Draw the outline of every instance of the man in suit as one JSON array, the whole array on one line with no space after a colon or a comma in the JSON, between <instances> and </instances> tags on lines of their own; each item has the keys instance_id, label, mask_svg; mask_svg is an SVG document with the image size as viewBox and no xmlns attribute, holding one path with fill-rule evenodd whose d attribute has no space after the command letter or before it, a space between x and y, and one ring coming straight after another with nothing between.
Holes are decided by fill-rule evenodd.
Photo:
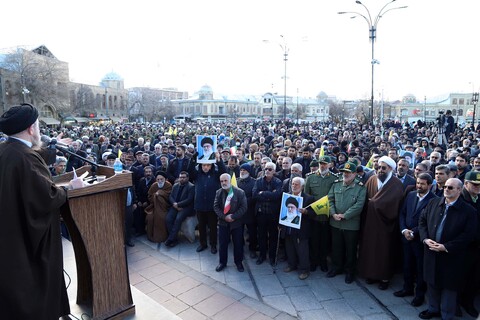
<instances>
[{"instance_id":1,"label":"man in suit","mask_svg":"<svg viewBox=\"0 0 480 320\"><path fill-rule=\"evenodd\" d=\"M417 307L423 304L426 290L426 284L423 279L423 246L420 240L418 232L418 221L421 212L431 200L437 197L430 191L433 180L429 173L422 173L417 177L416 186L416 190L409 192L405 200L399 215L399 219L400 231L402 235L402 244L404 256L403 265L403 270L404 282L403 289L393 293L397 297L413 296L414 292L414 280L416 277L415 298L410 302L413 306Z\"/></svg>"},{"instance_id":2,"label":"man in suit","mask_svg":"<svg viewBox=\"0 0 480 320\"><path fill-rule=\"evenodd\" d=\"M172 191L169 197L169 201L171 206L167 213L166 220L168 233L168 237L164 244L168 247L173 247L178 244L177 235L181 227L183 222L186 218L195 214L194 205L195 187L189 180L189 173L183 170L179 175L178 182L174 184Z\"/></svg>"},{"instance_id":3,"label":"man in suit","mask_svg":"<svg viewBox=\"0 0 480 320\"><path fill-rule=\"evenodd\" d=\"M450 169L448 165L440 165L435 168L435 176L436 184L432 187L432 191L436 196L441 197L443 196L443 189L446 182L449 177L450 173Z\"/></svg>"},{"instance_id":4,"label":"man in suit","mask_svg":"<svg viewBox=\"0 0 480 320\"><path fill-rule=\"evenodd\" d=\"M440 316L444 319L454 319L456 308L457 292L461 285L463 277L463 262L466 256L466 251L469 244L474 238L477 226L477 219L475 209L468 204L460 196L464 185L458 178L449 178L446 183L444 189L444 197L431 200L420 216L419 227L420 238L424 246L424 278L427 284L428 308L420 313L419 317L423 319L429 319Z\"/></svg>"},{"instance_id":5,"label":"man in suit","mask_svg":"<svg viewBox=\"0 0 480 320\"><path fill-rule=\"evenodd\" d=\"M405 191L407 187L411 185L415 185L415 178L408 174L409 168L409 164L408 160L404 159L399 159L397 165L397 178L402 182L403 186L403 190Z\"/></svg>"},{"instance_id":6,"label":"man in suit","mask_svg":"<svg viewBox=\"0 0 480 320\"><path fill-rule=\"evenodd\" d=\"M239 272L244 272L243 261L243 232L244 230L242 217L247 210L247 199L243 190L231 185L231 176L225 173L220 176L221 189L217 190L214 202L214 210L218 218L219 236L219 264L216 268L217 273L221 271L226 267L228 258L228 246L231 236L234 249L234 261Z\"/></svg>"}]
</instances>

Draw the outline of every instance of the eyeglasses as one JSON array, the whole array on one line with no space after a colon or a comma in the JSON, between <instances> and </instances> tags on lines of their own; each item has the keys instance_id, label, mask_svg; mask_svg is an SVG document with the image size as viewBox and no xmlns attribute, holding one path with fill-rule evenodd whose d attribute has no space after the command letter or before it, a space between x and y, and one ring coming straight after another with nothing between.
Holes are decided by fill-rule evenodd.
<instances>
[{"instance_id":1,"label":"eyeglasses","mask_svg":"<svg viewBox=\"0 0 480 320\"><path fill-rule=\"evenodd\" d=\"M448 187L446 184L445 188L449 190L452 190L456 188L457 187L451 186L449 185Z\"/></svg>"},{"instance_id":2,"label":"eyeglasses","mask_svg":"<svg viewBox=\"0 0 480 320\"><path fill-rule=\"evenodd\" d=\"M275 169L271 168L265 168L265 171L272 171Z\"/></svg>"}]
</instances>

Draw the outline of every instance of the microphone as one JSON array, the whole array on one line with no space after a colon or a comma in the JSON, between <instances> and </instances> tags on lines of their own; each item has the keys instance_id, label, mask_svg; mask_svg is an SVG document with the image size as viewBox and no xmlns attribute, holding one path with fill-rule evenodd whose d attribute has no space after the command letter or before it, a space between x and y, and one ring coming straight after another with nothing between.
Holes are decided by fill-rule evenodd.
<instances>
[{"instance_id":1,"label":"microphone","mask_svg":"<svg viewBox=\"0 0 480 320\"><path fill-rule=\"evenodd\" d=\"M69 146L65 144L57 141L58 140L54 138L50 138L50 137L46 135L42 135L41 137L41 141L47 146L49 146L53 148L55 148L55 145L58 145L63 147L67 147Z\"/></svg>"}]
</instances>

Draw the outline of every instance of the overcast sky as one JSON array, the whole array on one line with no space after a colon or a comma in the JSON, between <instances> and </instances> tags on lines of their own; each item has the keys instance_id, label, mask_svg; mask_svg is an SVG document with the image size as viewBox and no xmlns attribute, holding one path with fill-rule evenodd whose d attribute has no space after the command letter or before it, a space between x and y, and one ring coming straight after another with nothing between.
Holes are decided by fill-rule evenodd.
<instances>
[{"instance_id":1,"label":"overcast sky","mask_svg":"<svg viewBox=\"0 0 480 320\"><path fill-rule=\"evenodd\" d=\"M357 11L366 15L364 8L353 0L307 0L303 1L269 0L253 0L231 1L227 0L125 1L121 0L47 1L26 0L2 2L2 34L0 38L0 48L28 45L46 45L58 59L69 63L71 81L93 84L98 84L106 73L114 71L124 78L126 87L145 86L160 88L174 87L192 94L207 83L217 94L262 94L266 92L276 92L283 95L284 62L282 44L289 49L287 67L287 96L315 97L321 90L340 99L370 98L371 85L371 49L367 22L362 18L349 19L352 15L338 15L338 11ZM396 100L407 94L413 94L421 101L452 92L471 92L480 88L479 31L480 0L397 0L386 8L406 6L409 8L387 12L379 22L375 47L375 58L381 63L375 66L375 99L383 93L386 100ZM387 0L363 0L374 19Z\"/></svg>"}]
</instances>

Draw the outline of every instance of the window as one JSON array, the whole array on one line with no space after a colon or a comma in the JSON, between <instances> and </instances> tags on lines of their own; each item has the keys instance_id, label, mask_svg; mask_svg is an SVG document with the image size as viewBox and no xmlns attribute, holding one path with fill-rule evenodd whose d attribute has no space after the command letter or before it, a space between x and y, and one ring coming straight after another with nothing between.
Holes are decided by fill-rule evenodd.
<instances>
[{"instance_id":1,"label":"window","mask_svg":"<svg viewBox=\"0 0 480 320\"><path fill-rule=\"evenodd\" d=\"M457 99L455 98L452 99L452 104L455 105L457 104Z\"/></svg>"},{"instance_id":2,"label":"window","mask_svg":"<svg viewBox=\"0 0 480 320\"><path fill-rule=\"evenodd\" d=\"M457 116L463 116L463 109L458 109Z\"/></svg>"},{"instance_id":3,"label":"window","mask_svg":"<svg viewBox=\"0 0 480 320\"><path fill-rule=\"evenodd\" d=\"M465 99L461 98L459 100L459 105L464 105L464 100Z\"/></svg>"},{"instance_id":4,"label":"window","mask_svg":"<svg viewBox=\"0 0 480 320\"><path fill-rule=\"evenodd\" d=\"M457 111L458 110L454 109L452 111L452 116L456 116Z\"/></svg>"}]
</instances>

